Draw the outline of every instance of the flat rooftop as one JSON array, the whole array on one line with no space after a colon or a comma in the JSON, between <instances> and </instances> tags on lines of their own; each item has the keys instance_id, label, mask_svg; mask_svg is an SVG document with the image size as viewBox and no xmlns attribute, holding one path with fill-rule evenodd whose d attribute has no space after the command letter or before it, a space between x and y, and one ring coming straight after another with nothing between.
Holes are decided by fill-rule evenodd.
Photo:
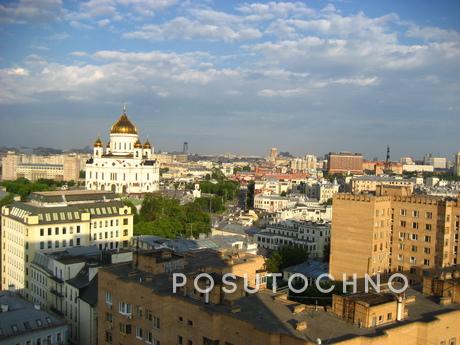
<instances>
[{"instance_id":1,"label":"flat rooftop","mask_svg":"<svg viewBox=\"0 0 460 345\"><path fill-rule=\"evenodd\" d=\"M415 302L407 305L409 317L402 321L373 328L360 328L339 318L334 314L319 307L317 311L308 309L299 313L294 313L293 309L300 304L296 302L279 300L270 290L262 290L256 294L251 294L236 300L233 306L239 307L239 312L232 312L232 307L224 305L206 304L181 295L175 295L176 298L184 300L191 304L198 305L205 311L222 314L245 321L264 331L282 333L313 342L319 338L325 343L332 343L360 336L366 336L370 337L384 334L385 330L416 321L431 321L439 314L460 310L460 304L442 305L414 290L409 289L406 293L407 296L415 296ZM158 274L152 279L139 279L153 276L147 272L133 271L132 264L121 264L107 267L103 269L118 277L122 282L140 284L150 289L153 293L161 295L172 295L172 275L168 273ZM295 324L303 321L307 322L307 329L299 331L295 329ZM201 265L206 267L206 262ZM371 302L374 297L370 296ZM378 297L375 302L379 301Z\"/></svg>"}]
</instances>

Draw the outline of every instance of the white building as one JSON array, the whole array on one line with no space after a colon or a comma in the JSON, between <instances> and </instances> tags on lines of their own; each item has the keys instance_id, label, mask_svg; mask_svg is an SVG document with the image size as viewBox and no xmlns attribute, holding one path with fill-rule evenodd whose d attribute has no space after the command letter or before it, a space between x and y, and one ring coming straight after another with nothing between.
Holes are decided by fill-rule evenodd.
<instances>
[{"instance_id":1,"label":"white building","mask_svg":"<svg viewBox=\"0 0 460 345\"><path fill-rule=\"evenodd\" d=\"M1 238L2 252L2 288L6 289L13 285L21 293L28 297L30 273L30 265L37 252L48 252L70 248L95 244L101 249L116 249L128 246L133 233L133 217L130 207L124 205L122 201L112 192L102 192L74 190L75 191L36 192L31 194L31 200L27 202L15 202L2 208L2 234Z\"/></svg>"},{"instance_id":2,"label":"white building","mask_svg":"<svg viewBox=\"0 0 460 345\"><path fill-rule=\"evenodd\" d=\"M295 205L296 201L289 198L277 195L269 195L259 194L254 196L254 209L261 211L270 212L275 212Z\"/></svg>"},{"instance_id":3,"label":"white building","mask_svg":"<svg viewBox=\"0 0 460 345\"><path fill-rule=\"evenodd\" d=\"M319 258L323 257L326 247L330 242L330 224L326 223L303 222L290 220L278 223L269 224L266 228L254 235L259 247L274 250L287 246L298 246L302 247L308 251L310 255L310 258Z\"/></svg>"},{"instance_id":4,"label":"white building","mask_svg":"<svg viewBox=\"0 0 460 345\"><path fill-rule=\"evenodd\" d=\"M154 149L148 140L143 144L140 142L137 129L128 118L124 109L123 113L111 128L110 135L110 139L105 148L99 137L94 144L93 157L88 160L86 166L86 188L92 190L110 190L117 193L130 194L143 193L157 191L159 188L159 164L153 157Z\"/></svg>"},{"instance_id":5,"label":"white building","mask_svg":"<svg viewBox=\"0 0 460 345\"><path fill-rule=\"evenodd\" d=\"M35 305L39 305L43 309L50 311L65 319L69 327L69 339L72 344L91 345L97 344L97 319L96 315L97 293L97 272L99 267L116 263L132 261L132 252L127 250L117 251L102 251L96 246L87 246L83 247L75 247L55 252L48 253L40 252L36 254L30 268L29 298Z\"/></svg>"},{"instance_id":6,"label":"white building","mask_svg":"<svg viewBox=\"0 0 460 345\"><path fill-rule=\"evenodd\" d=\"M319 182L315 182L311 184L307 184L305 188L306 195L311 199L315 199L322 203L326 202L333 197L334 194L339 192L340 186L335 179L333 183L326 181Z\"/></svg>"}]
</instances>

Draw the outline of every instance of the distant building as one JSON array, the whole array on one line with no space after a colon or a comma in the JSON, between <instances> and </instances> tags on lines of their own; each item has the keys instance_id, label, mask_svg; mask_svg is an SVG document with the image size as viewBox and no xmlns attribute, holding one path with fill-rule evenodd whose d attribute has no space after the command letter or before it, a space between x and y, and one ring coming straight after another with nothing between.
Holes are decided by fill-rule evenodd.
<instances>
[{"instance_id":1,"label":"distant building","mask_svg":"<svg viewBox=\"0 0 460 345\"><path fill-rule=\"evenodd\" d=\"M64 321L52 314L40 309L40 307L32 304L23 299L13 291L0 291L0 303L1 307L0 318L0 345L16 345L14 344L27 345L38 344L61 345L68 344L68 327Z\"/></svg>"},{"instance_id":2,"label":"distant building","mask_svg":"<svg viewBox=\"0 0 460 345\"><path fill-rule=\"evenodd\" d=\"M363 170L363 158L362 154L358 153L352 153L344 152L336 153L330 152L327 156L327 171L331 174L338 173L347 174L345 173L358 174L362 174Z\"/></svg>"},{"instance_id":3,"label":"distant building","mask_svg":"<svg viewBox=\"0 0 460 345\"><path fill-rule=\"evenodd\" d=\"M259 247L274 250L287 246L296 246L304 248L309 254L311 258L322 258L326 247L330 241L330 224L288 220L283 222L270 224L264 229L257 233L255 237Z\"/></svg>"},{"instance_id":4,"label":"distant building","mask_svg":"<svg viewBox=\"0 0 460 345\"><path fill-rule=\"evenodd\" d=\"M76 190L72 191L40 192L32 193L29 202L15 202L2 208L2 254L5 259L2 260L2 289L13 286L26 296L28 295L31 263L37 252L49 252L68 248L95 244L101 249L114 249L127 247L133 232L133 218L130 207L124 205L122 201L114 194L110 192L100 192Z\"/></svg>"},{"instance_id":5,"label":"distant building","mask_svg":"<svg viewBox=\"0 0 460 345\"><path fill-rule=\"evenodd\" d=\"M99 137L94 144L93 157L87 161L86 168L86 188L90 190L108 190L119 193L128 194L135 194L153 192L159 190L159 164L153 157L153 148L147 139L144 144L140 142L137 129L128 118L124 109L123 113L110 129L110 139L105 148Z\"/></svg>"},{"instance_id":6,"label":"distant building","mask_svg":"<svg viewBox=\"0 0 460 345\"><path fill-rule=\"evenodd\" d=\"M296 202L287 197L276 195L267 195L259 194L254 196L254 209L267 212L275 212L286 208L290 205L295 205Z\"/></svg>"},{"instance_id":7,"label":"distant building","mask_svg":"<svg viewBox=\"0 0 460 345\"><path fill-rule=\"evenodd\" d=\"M408 172L432 172L434 171L434 167L433 165L429 165L411 164L404 164L403 167L403 171Z\"/></svg>"},{"instance_id":8,"label":"distant building","mask_svg":"<svg viewBox=\"0 0 460 345\"><path fill-rule=\"evenodd\" d=\"M435 168L433 169L446 169L447 167L447 158L443 157L436 157L431 154L431 153L424 156L424 165L431 165Z\"/></svg>"},{"instance_id":9,"label":"distant building","mask_svg":"<svg viewBox=\"0 0 460 345\"><path fill-rule=\"evenodd\" d=\"M458 177L460 177L460 151L458 152L457 153L455 157L455 175Z\"/></svg>"},{"instance_id":10,"label":"distant building","mask_svg":"<svg viewBox=\"0 0 460 345\"><path fill-rule=\"evenodd\" d=\"M276 148L271 148L269 158L270 161L276 161L276 160L278 157L278 149Z\"/></svg>"},{"instance_id":11,"label":"distant building","mask_svg":"<svg viewBox=\"0 0 460 345\"><path fill-rule=\"evenodd\" d=\"M290 161L290 164L291 172L298 173L305 173L312 172L316 171L317 167L317 157L313 155L307 155L303 158L295 158Z\"/></svg>"},{"instance_id":12,"label":"distant building","mask_svg":"<svg viewBox=\"0 0 460 345\"><path fill-rule=\"evenodd\" d=\"M340 186L335 179L332 183L327 181L317 182L310 184L306 184L305 189L306 194L309 198L318 200L320 204L326 202L331 199L332 199L333 195L339 192Z\"/></svg>"},{"instance_id":13,"label":"distant building","mask_svg":"<svg viewBox=\"0 0 460 345\"><path fill-rule=\"evenodd\" d=\"M77 155L38 156L19 155L13 152L8 152L6 156L2 158L3 172L2 180L14 180L18 178L25 178L31 181L35 181L39 179L47 179L61 181L77 181L79 178L81 157Z\"/></svg>"},{"instance_id":14,"label":"distant building","mask_svg":"<svg viewBox=\"0 0 460 345\"><path fill-rule=\"evenodd\" d=\"M355 194L366 192L375 192L378 186L400 186L409 187L412 193L414 189L415 183L411 180L399 178L374 176L370 175L371 176L359 176L351 178L351 192Z\"/></svg>"}]
</instances>

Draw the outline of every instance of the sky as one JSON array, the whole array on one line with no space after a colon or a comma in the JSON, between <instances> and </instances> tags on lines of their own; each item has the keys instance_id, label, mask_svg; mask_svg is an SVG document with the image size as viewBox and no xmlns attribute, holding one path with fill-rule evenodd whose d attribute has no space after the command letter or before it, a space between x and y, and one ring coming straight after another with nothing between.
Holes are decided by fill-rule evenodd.
<instances>
[{"instance_id":1,"label":"sky","mask_svg":"<svg viewBox=\"0 0 460 345\"><path fill-rule=\"evenodd\" d=\"M150 0L24 0L4 1L0 3L0 146L44 146L65 149L90 146L98 135L107 141L109 129L126 103L128 115L138 128L143 139L148 138L158 150L181 150L183 141L189 142L189 152L206 154L227 153L266 155L271 147L297 155L309 153L322 154L331 151L360 151L367 157L384 159L387 145L391 147L392 157L409 156L420 158L426 153L451 157L460 147L460 1L427 1L419 0L258 2Z\"/></svg>"}]
</instances>

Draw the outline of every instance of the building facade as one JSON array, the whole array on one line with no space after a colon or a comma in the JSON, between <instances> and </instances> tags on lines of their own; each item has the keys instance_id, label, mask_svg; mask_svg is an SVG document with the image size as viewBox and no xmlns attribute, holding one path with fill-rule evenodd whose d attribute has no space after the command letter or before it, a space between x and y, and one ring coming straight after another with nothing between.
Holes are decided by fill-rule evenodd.
<instances>
[{"instance_id":1,"label":"building facade","mask_svg":"<svg viewBox=\"0 0 460 345\"><path fill-rule=\"evenodd\" d=\"M28 297L30 266L37 252L48 252L68 248L95 244L101 249L114 249L128 247L133 231L133 218L130 207L124 205L122 201L110 192L76 191L60 191L56 192L39 192L31 194L31 200L27 202L15 202L2 208L1 220L2 224L1 240L2 244L2 290L13 286Z\"/></svg>"},{"instance_id":2,"label":"building facade","mask_svg":"<svg viewBox=\"0 0 460 345\"><path fill-rule=\"evenodd\" d=\"M378 186L385 186L408 187L412 193L413 192L415 185L414 181L406 179L389 177L374 176L371 175L367 176L352 177L351 181L351 192L355 194L366 192L375 192Z\"/></svg>"},{"instance_id":3,"label":"building facade","mask_svg":"<svg viewBox=\"0 0 460 345\"><path fill-rule=\"evenodd\" d=\"M3 180L14 180L18 178L25 178L31 181L36 181L39 179L48 179L62 181L77 181L79 178L82 156L76 154L47 156L25 155L20 155L13 152L8 152L2 160L3 170Z\"/></svg>"},{"instance_id":4,"label":"building facade","mask_svg":"<svg viewBox=\"0 0 460 345\"><path fill-rule=\"evenodd\" d=\"M363 158L362 154L358 153L350 153L344 152L336 153L330 152L327 156L327 169L328 173L332 174L337 173L342 173L363 174Z\"/></svg>"},{"instance_id":5,"label":"building facade","mask_svg":"<svg viewBox=\"0 0 460 345\"><path fill-rule=\"evenodd\" d=\"M403 272L412 283L420 282L423 272L429 269L446 267L457 264L459 260L458 244L460 223L460 208L459 199L446 198L420 195L399 195L395 193L391 195L356 195L339 193L334 197L332 225L330 272L336 279L341 279L343 274L349 275L356 273L360 278L366 274L373 275L378 273ZM350 255L350 248L353 248L353 255Z\"/></svg>"},{"instance_id":6,"label":"building facade","mask_svg":"<svg viewBox=\"0 0 460 345\"><path fill-rule=\"evenodd\" d=\"M326 248L330 242L330 224L287 220L283 222L270 224L266 228L255 234L255 238L259 247L271 250L276 250L283 247L290 246L295 246L304 248L309 254L309 258L321 258L324 256Z\"/></svg>"},{"instance_id":7,"label":"building facade","mask_svg":"<svg viewBox=\"0 0 460 345\"><path fill-rule=\"evenodd\" d=\"M139 139L137 129L128 118L124 109L123 113L110 129L110 141L104 146L99 137L94 144L93 157L88 160L86 166L86 188L90 190L108 190L119 193L128 194L138 194L152 192L159 190L159 164L153 156L154 150L148 139L143 145Z\"/></svg>"}]
</instances>

